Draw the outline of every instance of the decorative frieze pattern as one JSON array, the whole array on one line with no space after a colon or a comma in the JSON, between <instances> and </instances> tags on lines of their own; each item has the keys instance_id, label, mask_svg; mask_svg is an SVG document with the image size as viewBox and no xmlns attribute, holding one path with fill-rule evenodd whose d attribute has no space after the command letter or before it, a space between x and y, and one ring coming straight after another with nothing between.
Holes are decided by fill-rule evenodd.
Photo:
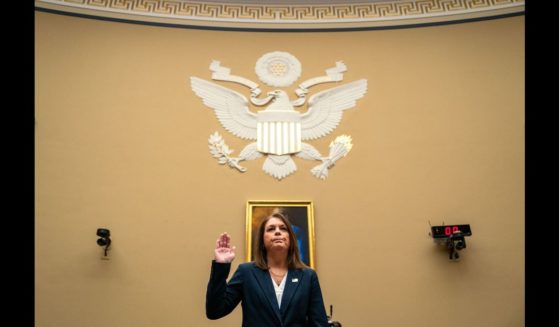
<instances>
[{"instance_id":1,"label":"decorative frieze pattern","mask_svg":"<svg viewBox=\"0 0 559 327\"><path fill-rule=\"evenodd\" d=\"M239 23L282 24L342 23L355 22L368 22L456 15L479 12L494 12L502 10L511 10L524 11L524 0L412 0L368 2L349 4L335 4L327 5L321 4L299 5L239 4L227 4L177 0L35 0L35 6L41 7L45 4L51 4L69 8L77 8L94 10L100 15L104 12L177 19Z\"/></svg>"}]
</instances>

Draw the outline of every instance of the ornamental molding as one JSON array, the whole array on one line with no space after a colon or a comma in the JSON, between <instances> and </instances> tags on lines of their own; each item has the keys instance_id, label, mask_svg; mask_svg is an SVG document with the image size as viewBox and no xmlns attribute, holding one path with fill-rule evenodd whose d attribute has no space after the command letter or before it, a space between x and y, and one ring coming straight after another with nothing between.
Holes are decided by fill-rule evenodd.
<instances>
[{"instance_id":1,"label":"ornamental molding","mask_svg":"<svg viewBox=\"0 0 559 327\"><path fill-rule=\"evenodd\" d=\"M35 8L93 16L165 24L231 28L236 28L316 29L410 25L469 19L484 18L512 14L524 14L525 0L417 0L365 1L357 3L331 4L327 3L299 4L267 4L230 1L226 3L176 0L35 0Z\"/></svg>"}]
</instances>

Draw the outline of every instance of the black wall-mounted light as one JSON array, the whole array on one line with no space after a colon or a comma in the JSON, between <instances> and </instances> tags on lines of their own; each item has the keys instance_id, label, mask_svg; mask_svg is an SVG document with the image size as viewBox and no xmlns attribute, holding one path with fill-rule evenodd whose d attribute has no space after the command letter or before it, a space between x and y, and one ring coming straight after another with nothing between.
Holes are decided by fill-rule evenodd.
<instances>
[{"instance_id":1,"label":"black wall-mounted light","mask_svg":"<svg viewBox=\"0 0 559 327\"><path fill-rule=\"evenodd\" d=\"M107 252L111 243L110 234L110 230L105 228L98 228L97 230L97 234L100 238L96 241L99 246L105 246L104 253L105 256L107 256Z\"/></svg>"}]
</instances>

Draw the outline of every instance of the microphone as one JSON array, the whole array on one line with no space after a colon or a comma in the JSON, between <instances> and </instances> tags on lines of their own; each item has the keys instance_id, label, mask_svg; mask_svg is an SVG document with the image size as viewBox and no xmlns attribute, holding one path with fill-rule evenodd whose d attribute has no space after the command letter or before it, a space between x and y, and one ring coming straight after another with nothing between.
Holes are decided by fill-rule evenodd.
<instances>
[{"instance_id":1,"label":"microphone","mask_svg":"<svg viewBox=\"0 0 559 327\"><path fill-rule=\"evenodd\" d=\"M342 327L341 323L336 321L334 321L332 320L333 314L333 305L330 305L330 315L328 317L328 323L330 327Z\"/></svg>"}]
</instances>

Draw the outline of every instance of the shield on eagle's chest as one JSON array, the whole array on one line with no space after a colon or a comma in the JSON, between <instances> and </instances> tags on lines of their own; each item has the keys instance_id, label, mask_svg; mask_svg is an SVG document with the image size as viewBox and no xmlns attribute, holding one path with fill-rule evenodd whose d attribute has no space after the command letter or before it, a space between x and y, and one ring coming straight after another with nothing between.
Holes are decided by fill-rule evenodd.
<instances>
[{"instance_id":1,"label":"shield on eagle's chest","mask_svg":"<svg viewBox=\"0 0 559 327\"><path fill-rule=\"evenodd\" d=\"M300 115L297 111L291 110L273 111L265 110L257 112L257 149L259 152L280 155L301 152L301 120Z\"/></svg>"}]
</instances>

